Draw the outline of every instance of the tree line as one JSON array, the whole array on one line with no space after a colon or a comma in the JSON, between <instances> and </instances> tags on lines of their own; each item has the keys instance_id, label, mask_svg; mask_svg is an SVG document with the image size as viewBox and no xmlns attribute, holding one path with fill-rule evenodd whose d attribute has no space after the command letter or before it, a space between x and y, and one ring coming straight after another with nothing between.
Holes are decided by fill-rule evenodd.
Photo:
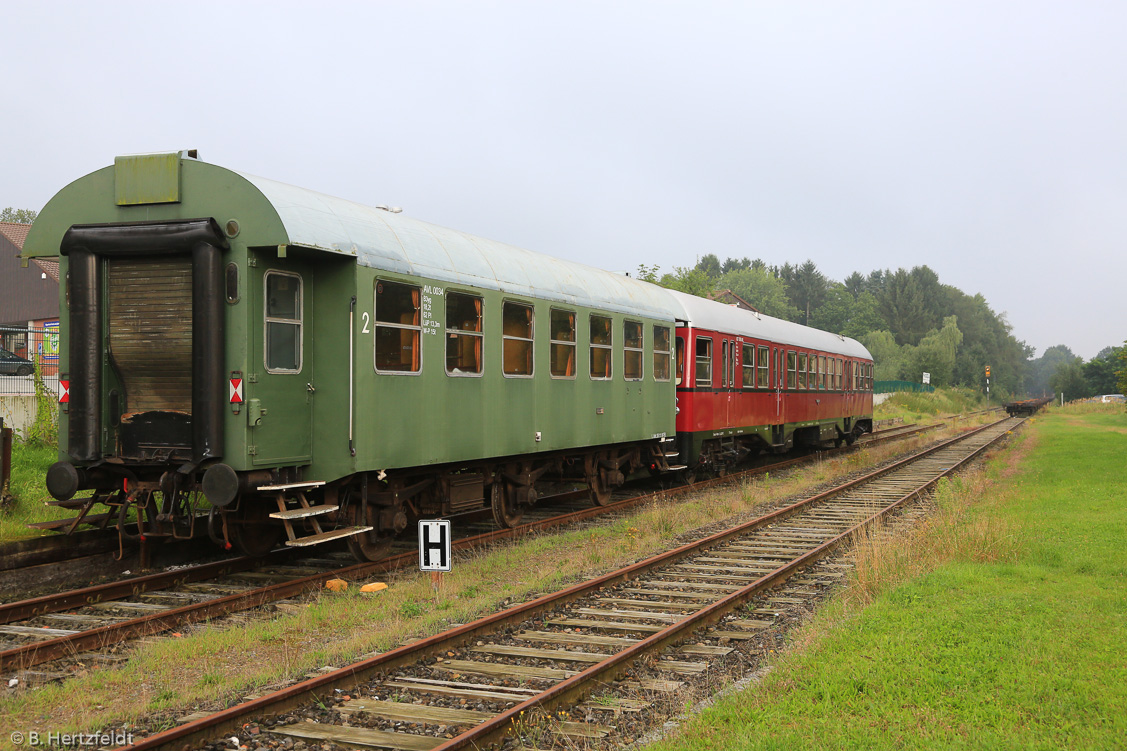
<instances>
[{"instance_id":1,"label":"tree line","mask_svg":"<svg viewBox=\"0 0 1127 751\"><path fill-rule=\"evenodd\" d=\"M963 386L982 391L985 386L985 367L991 366L991 393L1005 399L1026 395L1047 395L1063 391L1070 398L1125 391L1120 378L1127 379L1127 347L1108 347L1086 364L1063 345L1049 348L1041 358L1033 359L1034 349L1014 336L1004 313L995 313L981 294L969 295L954 286L941 283L937 274L926 265L907 269L854 272L841 282L827 278L810 259L799 265L771 265L759 260L726 258L722 263L715 254L708 254L691 267L674 267L674 271L662 274L657 266L639 265L637 277L671 289L705 297L729 290L765 314L855 338L865 345L874 356L876 380L920 381L924 372L930 373L931 383L938 386Z\"/></svg>"}]
</instances>

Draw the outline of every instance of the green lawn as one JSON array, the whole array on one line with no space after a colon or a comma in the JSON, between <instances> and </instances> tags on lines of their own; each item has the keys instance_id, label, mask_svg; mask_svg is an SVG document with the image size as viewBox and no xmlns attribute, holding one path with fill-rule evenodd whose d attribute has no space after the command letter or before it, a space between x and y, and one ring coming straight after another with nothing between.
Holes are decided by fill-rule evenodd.
<instances>
[{"instance_id":1,"label":"green lawn","mask_svg":"<svg viewBox=\"0 0 1127 751\"><path fill-rule=\"evenodd\" d=\"M1000 525L1022 538L1012 554L991 562L977 562L990 556L961 555L884 590L866 607L849 606L850 596L841 597L802 635L806 647L793 649L758 686L728 698L688 722L677 736L654 745L652 749L929 748L1125 748L1127 737L1127 413L1056 410L1028 427L1033 447L1012 475L1000 480L1001 461L989 472L996 476L974 509L954 523Z\"/></svg>"},{"instance_id":2,"label":"green lawn","mask_svg":"<svg viewBox=\"0 0 1127 751\"><path fill-rule=\"evenodd\" d=\"M45 534L28 528L25 524L75 516L75 512L46 506L44 502L52 499L46 490L45 479L47 469L59 459L57 448L26 444L18 441L13 445L10 491L15 500L11 505L0 509L0 543Z\"/></svg>"}]
</instances>

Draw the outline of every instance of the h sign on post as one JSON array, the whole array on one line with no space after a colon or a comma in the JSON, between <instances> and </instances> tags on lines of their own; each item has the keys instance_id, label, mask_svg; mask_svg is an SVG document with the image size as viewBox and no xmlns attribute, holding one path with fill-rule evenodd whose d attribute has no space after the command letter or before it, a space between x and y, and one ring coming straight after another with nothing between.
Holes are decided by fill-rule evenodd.
<instances>
[{"instance_id":1,"label":"h sign on post","mask_svg":"<svg viewBox=\"0 0 1127 751\"><path fill-rule=\"evenodd\" d=\"M427 521L419 520L419 537L420 571L450 571L452 562L451 522L447 520Z\"/></svg>"}]
</instances>

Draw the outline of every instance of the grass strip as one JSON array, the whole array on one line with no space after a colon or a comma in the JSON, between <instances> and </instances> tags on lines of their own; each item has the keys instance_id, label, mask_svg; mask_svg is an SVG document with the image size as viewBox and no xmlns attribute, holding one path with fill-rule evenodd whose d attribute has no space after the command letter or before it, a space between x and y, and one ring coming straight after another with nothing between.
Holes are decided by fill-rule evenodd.
<instances>
[{"instance_id":1,"label":"grass strip","mask_svg":"<svg viewBox=\"0 0 1127 751\"><path fill-rule=\"evenodd\" d=\"M974 390L963 387L938 388L932 392L898 392L892 394L874 408L874 419L881 420L900 418L905 422L914 422L927 421L934 417L968 413L984 409L989 406L982 394Z\"/></svg>"},{"instance_id":2,"label":"grass strip","mask_svg":"<svg viewBox=\"0 0 1127 751\"><path fill-rule=\"evenodd\" d=\"M75 517L76 511L44 505L51 498L46 489L45 478L48 468L58 460L58 448L18 441L13 445L12 458L12 475L10 490L15 500L8 506L0 509L0 543L40 536L52 533L27 528L27 524Z\"/></svg>"},{"instance_id":3,"label":"grass strip","mask_svg":"<svg viewBox=\"0 0 1127 751\"><path fill-rule=\"evenodd\" d=\"M858 569L850 587L793 638L793 645L759 684L721 700L685 723L676 736L651 745L651 751L698 749L867 748L1122 748L1127 731L1127 486L1122 467L1127 451L1127 417L1120 408L1100 411L1052 410L981 471L944 485L937 494L938 513L906 539L888 541L878 534L862 541L857 552Z\"/></svg>"}]
</instances>

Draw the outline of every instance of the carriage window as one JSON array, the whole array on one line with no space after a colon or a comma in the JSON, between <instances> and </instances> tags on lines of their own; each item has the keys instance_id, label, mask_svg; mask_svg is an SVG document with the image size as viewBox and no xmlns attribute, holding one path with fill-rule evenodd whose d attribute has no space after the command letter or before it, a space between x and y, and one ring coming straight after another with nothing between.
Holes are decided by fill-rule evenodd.
<instances>
[{"instance_id":1,"label":"carriage window","mask_svg":"<svg viewBox=\"0 0 1127 751\"><path fill-rule=\"evenodd\" d=\"M755 384L755 347L752 345L743 345L742 350L742 388L754 388Z\"/></svg>"},{"instance_id":2,"label":"carriage window","mask_svg":"<svg viewBox=\"0 0 1127 751\"><path fill-rule=\"evenodd\" d=\"M721 383L722 387L728 387L729 356L729 342L725 339L722 343L722 360Z\"/></svg>"},{"instance_id":3,"label":"carriage window","mask_svg":"<svg viewBox=\"0 0 1127 751\"><path fill-rule=\"evenodd\" d=\"M503 307L503 373L508 376L531 376L533 372L533 349L534 311L532 306L513 302L504 302Z\"/></svg>"},{"instance_id":4,"label":"carriage window","mask_svg":"<svg viewBox=\"0 0 1127 751\"><path fill-rule=\"evenodd\" d=\"M643 323L625 320L624 325L624 380L641 380L643 376Z\"/></svg>"},{"instance_id":5,"label":"carriage window","mask_svg":"<svg viewBox=\"0 0 1127 751\"><path fill-rule=\"evenodd\" d=\"M798 375L797 384L798 389L802 390L806 389L807 380L808 358L807 353L798 353Z\"/></svg>"},{"instance_id":6,"label":"carriage window","mask_svg":"<svg viewBox=\"0 0 1127 751\"><path fill-rule=\"evenodd\" d=\"M685 341L684 337L676 337L676 385L681 385L684 379L685 369L684 365L685 361Z\"/></svg>"},{"instance_id":7,"label":"carriage window","mask_svg":"<svg viewBox=\"0 0 1127 751\"><path fill-rule=\"evenodd\" d=\"M817 356L812 354L809 357L808 384L808 388L812 390L817 389Z\"/></svg>"},{"instance_id":8,"label":"carriage window","mask_svg":"<svg viewBox=\"0 0 1127 751\"><path fill-rule=\"evenodd\" d=\"M770 388L769 373L769 351L767 346L760 346L758 353L758 379L757 384L758 388Z\"/></svg>"},{"instance_id":9,"label":"carriage window","mask_svg":"<svg viewBox=\"0 0 1127 751\"><path fill-rule=\"evenodd\" d=\"M836 375L835 373L836 390L840 391L843 390L843 378L844 368L842 359L838 358L836 361Z\"/></svg>"},{"instance_id":10,"label":"carriage window","mask_svg":"<svg viewBox=\"0 0 1127 751\"><path fill-rule=\"evenodd\" d=\"M379 280L376 285L375 306L375 367L377 372L396 373L420 373L420 287Z\"/></svg>"},{"instance_id":11,"label":"carriage window","mask_svg":"<svg viewBox=\"0 0 1127 751\"><path fill-rule=\"evenodd\" d=\"M712 363L712 338L699 337L696 339L695 382L696 387L706 387L712 385L711 365Z\"/></svg>"},{"instance_id":12,"label":"carriage window","mask_svg":"<svg viewBox=\"0 0 1127 751\"><path fill-rule=\"evenodd\" d=\"M787 365L788 369L787 384L788 389L797 389L797 353L793 351L787 351Z\"/></svg>"},{"instance_id":13,"label":"carriage window","mask_svg":"<svg viewBox=\"0 0 1127 751\"><path fill-rule=\"evenodd\" d=\"M270 373L299 373L302 368L302 279L298 275L268 270L265 275L265 368Z\"/></svg>"},{"instance_id":14,"label":"carriage window","mask_svg":"<svg viewBox=\"0 0 1127 751\"><path fill-rule=\"evenodd\" d=\"M819 368L818 385L819 389L826 389L826 360L825 356L819 356Z\"/></svg>"},{"instance_id":15,"label":"carriage window","mask_svg":"<svg viewBox=\"0 0 1127 751\"><path fill-rule=\"evenodd\" d=\"M591 378L604 380L612 378L612 319L604 316L590 315L590 353L591 357L590 372Z\"/></svg>"},{"instance_id":16,"label":"carriage window","mask_svg":"<svg viewBox=\"0 0 1127 751\"><path fill-rule=\"evenodd\" d=\"M471 295L449 291L446 296L446 372L451 375L480 375L483 367L483 335L482 320L483 298Z\"/></svg>"},{"instance_id":17,"label":"carriage window","mask_svg":"<svg viewBox=\"0 0 1127 751\"><path fill-rule=\"evenodd\" d=\"M659 381L670 381L670 328L656 325L653 328L653 352L654 362L653 366L654 380Z\"/></svg>"},{"instance_id":18,"label":"carriage window","mask_svg":"<svg viewBox=\"0 0 1127 751\"><path fill-rule=\"evenodd\" d=\"M552 377L559 378L574 378L576 374L576 314L572 311L552 309L550 314L551 338L551 361L550 368Z\"/></svg>"}]
</instances>

